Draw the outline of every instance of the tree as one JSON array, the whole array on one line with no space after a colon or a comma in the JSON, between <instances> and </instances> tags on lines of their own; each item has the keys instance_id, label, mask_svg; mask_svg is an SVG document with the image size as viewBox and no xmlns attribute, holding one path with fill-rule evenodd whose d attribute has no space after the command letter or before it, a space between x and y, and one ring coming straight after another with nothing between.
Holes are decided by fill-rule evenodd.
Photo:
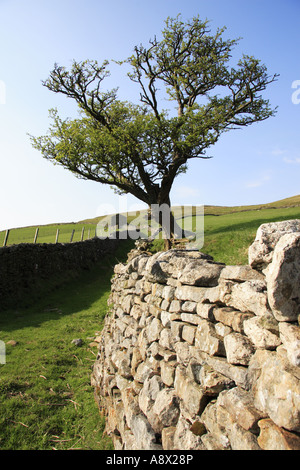
<instances>
[{"instance_id":1,"label":"tree","mask_svg":"<svg viewBox=\"0 0 300 470\"><path fill-rule=\"evenodd\" d=\"M43 85L55 93L61 93L76 101L81 112L78 119L60 119L57 110L49 110L53 122L47 136L31 137L33 146L40 151L45 158L70 170L78 177L111 185L118 193L130 193L150 206L166 204L170 208L170 193L175 177L186 171L189 160L210 158L206 153L208 148L215 144L224 132L265 120L275 114L277 108L271 109L269 101L261 96L267 85L275 81L278 75L268 75L267 68L256 58L244 55L235 68L230 67L231 53L239 40L224 40L225 27L212 34L207 21L201 21L198 16L184 23L179 14L176 19L168 18L160 40L155 38L149 41L148 47L136 46L133 55L119 64L130 64L129 78L138 85L140 92L139 104L118 100L117 89L102 91L103 82L108 75L108 60L101 65L94 61L74 62L70 70L56 64ZM166 95L174 107L165 111L161 105ZM176 232L176 224L170 210L170 237Z\"/></svg>"}]
</instances>

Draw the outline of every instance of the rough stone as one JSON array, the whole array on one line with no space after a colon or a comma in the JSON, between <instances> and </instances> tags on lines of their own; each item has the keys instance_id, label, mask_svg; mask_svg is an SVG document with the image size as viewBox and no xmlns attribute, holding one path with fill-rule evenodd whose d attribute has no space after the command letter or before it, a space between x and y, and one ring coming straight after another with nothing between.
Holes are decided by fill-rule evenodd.
<instances>
[{"instance_id":1,"label":"rough stone","mask_svg":"<svg viewBox=\"0 0 300 470\"><path fill-rule=\"evenodd\" d=\"M158 340L160 336L160 334L163 328L163 326L160 320L156 318L153 318L153 319L147 328L147 336L149 343Z\"/></svg>"},{"instance_id":2,"label":"rough stone","mask_svg":"<svg viewBox=\"0 0 300 470\"><path fill-rule=\"evenodd\" d=\"M249 365L249 372L254 398L254 404L257 409L267 414L277 426L285 428L286 430L300 432L300 396L299 392L300 380L300 375L299 368L292 367L285 358L275 352L263 350L257 350L252 359Z\"/></svg>"},{"instance_id":3,"label":"rough stone","mask_svg":"<svg viewBox=\"0 0 300 470\"><path fill-rule=\"evenodd\" d=\"M287 352L287 356L292 365L300 367L300 330L299 326L283 322L279 322L279 327L280 337L285 348Z\"/></svg>"},{"instance_id":4,"label":"rough stone","mask_svg":"<svg viewBox=\"0 0 300 470\"><path fill-rule=\"evenodd\" d=\"M197 328L195 339L195 346L200 349L200 350L209 354L212 356L217 355L225 355L224 345L223 342L223 338L217 335L215 331L214 325L209 322L205 320L202 320Z\"/></svg>"},{"instance_id":5,"label":"rough stone","mask_svg":"<svg viewBox=\"0 0 300 470\"><path fill-rule=\"evenodd\" d=\"M196 436L190 429L190 425L184 418L180 418L177 425L174 435L174 448L179 450L183 450L187 449L192 450L206 450L203 444L200 436Z\"/></svg>"},{"instance_id":6,"label":"rough stone","mask_svg":"<svg viewBox=\"0 0 300 470\"><path fill-rule=\"evenodd\" d=\"M221 271L220 275L220 279L225 279L240 282L255 280L264 280L264 276L259 272L257 270L253 269L248 265L244 265L246 266L227 266Z\"/></svg>"},{"instance_id":7,"label":"rough stone","mask_svg":"<svg viewBox=\"0 0 300 470\"><path fill-rule=\"evenodd\" d=\"M234 284L230 294L224 296L225 303L229 306L233 307L238 310L242 312L248 312L253 313L256 315L264 315L270 312L267 293L266 285L265 281L253 280L255 281L247 281L243 283L239 284Z\"/></svg>"},{"instance_id":8,"label":"rough stone","mask_svg":"<svg viewBox=\"0 0 300 470\"><path fill-rule=\"evenodd\" d=\"M164 426L167 427L172 426L176 424L178 420L180 412L179 407L179 400L173 389L163 389L157 394L153 408L153 412L157 415Z\"/></svg>"},{"instance_id":9,"label":"rough stone","mask_svg":"<svg viewBox=\"0 0 300 470\"><path fill-rule=\"evenodd\" d=\"M188 325L185 325L182 330L182 338L183 340L188 342L191 346L192 345L194 344L196 329L196 327Z\"/></svg>"},{"instance_id":10,"label":"rough stone","mask_svg":"<svg viewBox=\"0 0 300 470\"><path fill-rule=\"evenodd\" d=\"M299 436L289 432L284 429L277 426L272 420L268 419L262 419L257 423L260 429L260 433L258 439L258 443L260 447L264 450L300 450L300 438Z\"/></svg>"},{"instance_id":11,"label":"rough stone","mask_svg":"<svg viewBox=\"0 0 300 470\"><path fill-rule=\"evenodd\" d=\"M234 421L240 425L244 430L255 432L253 433L258 434L259 430L258 425L259 420L263 418L264 414L260 411L256 409L254 405L253 398L249 393L239 387L235 387L230 390L221 392L218 398L218 405L224 407L229 413L232 417Z\"/></svg>"},{"instance_id":12,"label":"rough stone","mask_svg":"<svg viewBox=\"0 0 300 470\"><path fill-rule=\"evenodd\" d=\"M182 273L178 278L181 283L194 286L209 287L213 287L217 285L219 277L224 265L213 263L209 261L203 260L199 260L187 263Z\"/></svg>"},{"instance_id":13,"label":"rough stone","mask_svg":"<svg viewBox=\"0 0 300 470\"><path fill-rule=\"evenodd\" d=\"M278 323L275 319L272 314L268 314L263 316L258 317L254 317L245 321L244 324L244 332L250 339L256 348L263 348L273 350L281 344L281 340L279 336L279 328Z\"/></svg>"},{"instance_id":14,"label":"rough stone","mask_svg":"<svg viewBox=\"0 0 300 470\"><path fill-rule=\"evenodd\" d=\"M218 396L223 390L228 389L234 386L234 381L215 371L212 367L205 364L200 369L199 375L199 379L200 383L203 388L205 395L212 396L210 397Z\"/></svg>"},{"instance_id":15,"label":"rough stone","mask_svg":"<svg viewBox=\"0 0 300 470\"><path fill-rule=\"evenodd\" d=\"M187 376L186 371L182 366L177 366L175 376L174 388L177 395L182 401L184 405L190 414L194 416L201 413L205 407L208 401L207 396L204 395L204 390L196 382L192 380Z\"/></svg>"},{"instance_id":16,"label":"rough stone","mask_svg":"<svg viewBox=\"0 0 300 470\"><path fill-rule=\"evenodd\" d=\"M249 248L248 255L249 253L249 264L252 268L261 269L265 268L272 260L274 250L278 241L287 233L300 232L300 220L290 220L286 221L263 224L258 228L255 240Z\"/></svg>"},{"instance_id":17,"label":"rough stone","mask_svg":"<svg viewBox=\"0 0 300 470\"><path fill-rule=\"evenodd\" d=\"M230 307L215 307L213 311L213 316L216 321L221 323L231 328L236 332L243 333L244 327L244 321L248 319L253 317L253 314L243 313L237 310Z\"/></svg>"},{"instance_id":18,"label":"rough stone","mask_svg":"<svg viewBox=\"0 0 300 470\"><path fill-rule=\"evenodd\" d=\"M285 235L280 239L275 248L272 262L269 267L267 275L268 297L269 303L275 317L279 321L296 321L300 313L300 295L299 291L300 279L300 232Z\"/></svg>"},{"instance_id":19,"label":"rough stone","mask_svg":"<svg viewBox=\"0 0 300 470\"><path fill-rule=\"evenodd\" d=\"M251 358L255 350L253 345L251 341L247 338L239 333L231 333L224 337L224 344L226 352L227 361L231 364L244 365L248 365Z\"/></svg>"}]
</instances>

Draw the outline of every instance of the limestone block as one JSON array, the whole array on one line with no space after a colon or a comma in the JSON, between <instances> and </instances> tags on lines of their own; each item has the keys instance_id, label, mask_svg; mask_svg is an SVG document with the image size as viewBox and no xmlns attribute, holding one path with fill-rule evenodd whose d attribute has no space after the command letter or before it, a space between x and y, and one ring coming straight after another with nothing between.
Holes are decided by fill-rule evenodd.
<instances>
[{"instance_id":1,"label":"limestone block","mask_svg":"<svg viewBox=\"0 0 300 470\"><path fill-rule=\"evenodd\" d=\"M170 329L169 328L165 328L161 331L159 341L159 345L164 348L171 350L173 347L174 341L174 337L172 334Z\"/></svg>"},{"instance_id":2,"label":"limestone block","mask_svg":"<svg viewBox=\"0 0 300 470\"><path fill-rule=\"evenodd\" d=\"M142 413L133 417L131 421L131 430L134 436L137 448L137 449L142 450L153 450L157 448L155 433L148 421L146 417Z\"/></svg>"},{"instance_id":3,"label":"limestone block","mask_svg":"<svg viewBox=\"0 0 300 470\"><path fill-rule=\"evenodd\" d=\"M186 301L182 304L182 311L185 312L191 313L195 313L197 308L197 304L196 302Z\"/></svg>"},{"instance_id":4,"label":"limestone block","mask_svg":"<svg viewBox=\"0 0 300 470\"><path fill-rule=\"evenodd\" d=\"M215 324L215 330L218 335L224 338L226 335L232 332L232 328L223 324L224 323L219 322Z\"/></svg>"},{"instance_id":5,"label":"limestone block","mask_svg":"<svg viewBox=\"0 0 300 470\"><path fill-rule=\"evenodd\" d=\"M286 428L286 430L300 432L300 396L299 392L300 386L300 375L299 368L291 366L287 359L284 355L272 351L262 350L257 350L250 362L248 375L254 397L254 404L256 408L266 413L273 421L277 426Z\"/></svg>"},{"instance_id":6,"label":"limestone block","mask_svg":"<svg viewBox=\"0 0 300 470\"><path fill-rule=\"evenodd\" d=\"M174 426L177 422L179 417L180 412L179 407L179 400L175 393L174 389L164 389L159 391L156 397L155 402L153 406L153 412L158 416L164 427Z\"/></svg>"},{"instance_id":7,"label":"limestone block","mask_svg":"<svg viewBox=\"0 0 300 470\"><path fill-rule=\"evenodd\" d=\"M185 418L180 417L174 435L174 439L173 441L174 445L174 449L179 450L187 450L185 449L194 450L206 450L201 440L201 436L197 436L190 430L190 426L189 422L184 419Z\"/></svg>"},{"instance_id":8,"label":"limestone block","mask_svg":"<svg viewBox=\"0 0 300 470\"><path fill-rule=\"evenodd\" d=\"M204 389L194 381L189 378L184 367L182 366L177 366L175 376L174 388L177 395L182 401L185 407L189 413L193 416L195 416L201 413L205 407L208 401L208 397L204 395Z\"/></svg>"},{"instance_id":9,"label":"limestone block","mask_svg":"<svg viewBox=\"0 0 300 470\"><path fill-rule=\"evenodd\" d=\"M226 434L225 426L223 428L222 422L218 421L217 416L217 407L216 400L212 400L206 407L204 411L201 416L201 420L205 426L208 431L210 438L204 438L206 435L202 436L202 441L209 450L218 450L231 449L229 440Z\"/></svg>"},{"instance_id":10,"label":"limestone block","mask_svg":"<svg viewBox=\"0 0 300 470\"><path fill-rule=\"evenodd\" d=\"M203 388L206 395L212 397L216 396L224 390L231 388L235 385L233 381L227 377L221 374L216 371L209 365L206 364L201 367L200 371L199 376L200 383Z\"/></svg>"},{"instance_id":11,"label":"limestone block","mask_svg":"<svg viewBox=\"0 0 300 470\"><path fill-rule=\"evenodd\" d=\"M133 297L130 293L129 295L125 296L122 302L121 307L122 308L124 312L129 313L131 308L133 304Z\"/></svg>"},{"instance_id":12,"label":"limestone block","mask_svg":"<svg viewBox=\"0 0 300 470\"><path fill-rule=\"evenodd\" d=\"M131 363L131 373L134 377L137 368L139 364L143 361L143 359L140 352L140 348L138 347L134 347L132 352Z\"/></svg>"},{"instance_id":13,"label":"limestone block","mask_svg":"<svg viewBox=\"0 0 300 470\"><path fill-rule=\"evenodd\" d=\"M202 318L212 321L214 318L213 313L215 306L214 304L204 303L198 303L197 306L197 314Z\"/></svg>"},{"instance_id":14,"label":"limestone block","mask_svg":"<svg viewBox=\"0 0 300 470\"><path fill-rule=\"evenodd\" d=\"M255 351L252 342L248 338L244 336L239 333L231 333L224 337L224 344L226 352L227 361L231 364L244 365L248 365L251 358Z\"/></svg>"},{"instance_id":15,"label":"limestone block","mask_svg":"<svg viewBox=\"0 0 300 470\"><path fill-rule=\"evenodd\" d=\"M178 362L183 363L181 364L187 365L190 359L190 349L193 348L189 344L182 342L176 342L174 346L174 347L177 357Z\"/></svg>"},{"instance_id":16,"label":"limestone block","mask_svg":"<svg viewBox=\"0 0 300 470\"><path fill-rule=\"evenodd\" d=\"M175 449L174 444L174 437L176 430L176 426L172 426L168 427L165 427L162 431L161 437L162 439L162 446L165 452L166 451Z\"/></svg>"},{"instance_id":17,"label":"limestone block","mask_svg":"<svg viewBox=\"0 0 300 470\"><path fill-rule=\"evenodd\" d=\"M182 330L182 338L183 340L188 342L191 345L195 344L194 343L195 338L196 328L195 326L185 325L184 326Z\"/></svg>"},{"instance_id":18,"label":"limestone block","mask_svg":"<svg viewBox=\"0 0 300 470\"><path fill-rule=\"evenodd\" d=\"M176 298L180 300L199 302L200 302L204 299L207 289L202 287L188 286L178 286L176 289L175 294Z\"/></svg>"},{"instance_id":19,"label":"limestone block","mask_svg":"<svg viewBox=\"0 0 300 470\"><path fill-rule=\"evenodd\" d=\"M221 271L220 275L220 279L224 279L229 280L240 282L255 280L264 280L264 275L257 271L258 270L252 269L249 265L246 265L242 266L225 266L223 270Z\"/></svg>"},{"instance_id":20,"label":"limestone block","mask_svg":"<svg viewBox=\"0 0 300 470\"><path fill-rule=\"evenodd\" d=\"M166 327L170 327L170 316L171 314L167 311L163 310L161 311L161 315L160 319L162 323L163 326Z\"/></svg>"},{"instance_id":21,"label":"limestone block","mask_svg":"<svg viewBox=\"0 0 300 470\"><path fill-rule=\"evenodd\" d=\"M300 450L300 437L277 426L275 424L272 420L268 419L262 419L258 423L260 430L260 434L258 438L258 443L260 447L264 450Z\"/></svg>"},{"instance_id":22,"label":"limestone block","mask_svg":"<svg viewBox=\"0 0 300 470\"><path fill-rule=\"evenodd\" d=\"M262 315L270 313L266 285L265 281L253 280L255 281L248 281L241 283L232 285L231 293L224 298L226 304L227 305L243 312L250 312L256 315Z\"/></svg>"},{"instance_id":23,"label":"limestone block","mask_svg":"<svg viewBox=\"0 0 300 470\"><path fill-rule=\"evenodd\" d=\"M162 294L162 297L166 300L170 302L174 299L175 291L175 287L169 286L164 286Z\"/></svg>"},{"instance_id":24,"label":"limestone block","mask_svg":"<svg viewBox=\"0 0 300 470\"><path fill-rule=\"evenodd\" d=\"M128 387L124 389L123 389L121 393L123 405L124 405L125 419L126 417L127 424L130 428L131 424L131 421L133 416L137 415L140 413L140 409L138 403L138 397L135 393L132 387Z\"/></svg>"},{"instance_id":25,"label":"limestone block","mask_svg":"<svg viewBox=\"0 0 300 470\"><path fill-rule=\"evenodd\" d=\"M169 310L170 313L178 313L182 310L181 309L182 302L181 302L177 300L173 300L170 305Z\"/></svg>"},{"instance_id":26,"label":"limestone block","mask_svg":"<svg viewBox=\"0 0 300 470\"><path fill-rule=\"evenodd\" d=\"M170 328L172 339L173 337L173 342L181 341L182 337L182 330L185 323L184 323L180 321L172 321L171 324L171 330ZM180 319L182 318L180 317L179 317Z\"/></svg>"},{"instance_id":27,"label":"limestone block","mask_svg":"<svg viewBox=\"0 0 300 470\"><path fill-rule=\"evenodd\" d=\"M296 321L300 312L300 295L299 291L300 279L300 232L283 235L280 239L275 248L272 262L269 267L267 275L268 299L271 308L275 317L278 321Z\"/></svg>"},{"instance_id":28,"label":"limestone block","mask_svg":"<svg viewBox=\"0 0 300 470\"><path fill-rule=\"evenodd\" d=\"M153 318L152 320L146 328L146 332L149 343L159 340L160 334L163 328L163 326L161 322L158 318Z\"/></svg>"},{"instance_id":29,"label":"limestone block","mask_svg":"<svg viewBox=\"0 0 300 470\"><path fill-rule=\"evenodd\" d=\"M192 324L193 325L199 325L201 322L201 317L195 314L191 313L185 313L185 312L181 314L180 317L183 322Z\"/></svg>"},{"instance_id":30,"label":"limestone block","mask_svg":"<svg viewBox=\"0 0 300 470\"><path fill-rule=\"evenodd\" d=\"M116 350L112 355L111 360L118 373L124 377L127 378L131 377L131 363L130 356L129 352L125 350L126 351Z\"/></svg>"},{"instance_id":31,"label":"limestone block","mask_svg":"<svg viewBox=\"0 0 300 470\"><path fill-rule=\"evenodd\" d=\"M246 430L242 427L236 422L234 420L229 412L225 408L221 406L217 406L217 421L225 428L225 432L229 440L231 449L236 451L241 450L261 450L260 446L258 445L257 438L252 432Z\"/></svg>"},{"instance_id":32,"label":"limestone block","mask_svg":"<svg viewBox=\"0 0 300 470\"><path fill-rule=\"evenodd\" d=\"M230 390L221 392L219 396L217 402L219 406L223 406L229 413L235 422L239 424L243 429L256 433L259 433L258 423L261 419L265 417L264 413L260 411L255 408L252 396L247 392L239 387L235 387Z\"/></svg>"},{"instance_id":33,"label":"limestone block","mask_svg":"<svg viewBox=\"0 0 300 470\"><path fill-rule=\"evenodd\" d=\"M276 245L282 236L286 235L287 233L300 232L300 220L291 220L272 223L262 224L257 231L255 240L249 248L249 263L251 267L258 269L262 269L268 265L272 261L274 249L275 249Z\"/></svg>"},{"instance_id":34,"label":"limestone block","mask_svg":"<svg viewBox=\"0 0 300 470\"><path fill-rule=\"evenodd\" d=\"M156 375L152 376L153 377L148 376L145 381L144 385L139 394L138 399L138 403L140 408L148 419L151 425L152 429L160 433L163 427L162 423L160 419L156 414L153 409L154 404L157 396L164 386L164 385L160 377Z\"/></svg>"},{"instance_id":35,"label":"limestone block","mask_svg":"<svg viewBox=\"0 0 300 470\"><path fill-rule=\"evenodd\" d=\"M178 279L183 284L205 287L213 287L217 285L219 277L224 265L219 264L204 260L194 260L193 262L187 263Z\"/></svg>"},{"instance_id":36,"label":"limestone block","mask_svg":"<svg viewBox=\"0 0 300 470\"><path fill-rule=\"evenodd\" d=\"M292 365L300 367L300 327L297 325L291 324L284 322L280 322L279 325L280 337L285 348L287 352L287 356Z\"/></svg>"},{"instance_id":37,"label":"limestone block","mask_svg":"<svg viewBox=\"0 0 300 470\"><path fill-rule=\"evenodd\" d=\"M279 336L279 328L278 323L275 319L273 315L268 314L263 316L258 317L256 316L244 322L244 332L250 339L256 348L262 348L270 350L273 350L281 344L281 340Z\"/></svg>"},{"instance_id":38,"label":"limestone block","mask_svg":"<svg viewBox=\"0 0 300 470\"><path fill-rule=\"evenodd\" d=\"M171 361L169 362L165 361L161 361L161 378L164 384L168 386L168 387L172 387L174 383L175 375L175 370L177 365L177 361Z\"/></svg>"},{"instance_id":39,"label":"limestone block","mask_svg":"<svg viewBox=\"0 0 300 470\"><path fill-rule=\"evenodd\" d=\"M246 313L242 313L230 307L215 307L213 311L213 316L216 321L221 323L231 328L235 331L240 333L244 333L244 321L249 319L253 317L253 314Z\"/></svg>"},{"instance_id":40,"label":"limestone block","mask_svg":"<svg viewBox=\"0 0 300 470\"><path fill-rule=\"evenodd\" d=\"M201 320L200 324L198 325L195 337L195 346L199 348L202 351L207 353L212 356L217 355L224 356L225 354L224 346L222 337L218 336L213 325L209 322L205 320Z\"/></svg>"},{"instance_id":41,"label":"limestone block","mask_svg":"<svg viewBox=\"0 0 300 470\"><path fill-rule=\"evenodd\" d=\"M135 376L135 380L141 383L144 383L145 381L153 372L152 364L148 361L150 360L146 360L146 361L139 364L137 368Z\"/></svg>"}]
</instances>

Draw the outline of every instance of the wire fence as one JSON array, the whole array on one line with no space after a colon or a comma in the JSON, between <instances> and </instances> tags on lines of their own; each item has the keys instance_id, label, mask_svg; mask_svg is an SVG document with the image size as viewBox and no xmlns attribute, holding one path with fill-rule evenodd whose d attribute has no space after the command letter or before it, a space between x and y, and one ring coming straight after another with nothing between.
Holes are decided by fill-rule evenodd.
<instances>
[{"instance_id":1,"label":"wire fence","mask_svg":"<svg viewBox=\"0 0 300 470\"><path fill-rule=\"evenodd\" d=\"M16 244L27 243L37 244L38 243L69 243L87 240L96 236L96 224L62 224L60 225L33 227L28 227L12 229L0 232L0 246L8 246Z\"/></svg>"}]
</instances>

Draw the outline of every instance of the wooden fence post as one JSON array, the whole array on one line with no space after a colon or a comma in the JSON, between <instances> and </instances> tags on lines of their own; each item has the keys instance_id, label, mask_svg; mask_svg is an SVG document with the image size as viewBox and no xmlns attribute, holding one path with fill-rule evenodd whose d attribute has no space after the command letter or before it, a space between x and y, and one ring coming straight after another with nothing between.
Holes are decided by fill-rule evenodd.
<instances>
[{"instance_id":1,"label":"wooden fence post","mask_svg":"<svg viewBox=\"0 0 300 470\"><path fill-rule=\"evenodd\" d=\"M70 243L73 241L73 237L74 237L75 230L73 229L71 234Z\"/></svg>"},{"instance_id":2,"label":"wooden fence post","mask_svg":"<svg viewBox=\"0 0 300 470\"><path fill-rule=\"evenodd\" d=\"M58 243L59 231L59 229L57 229L55 243Z\"/></svg>"},{"instance_id":3,"label":"wooden fence post","mask_svg":"<svg viewBox=\"0 0 300 470\"><path fill-rule=\"evenodd\" d=\"M5 236L4 239L3 246L4 248L7 244L7 242L10 230L8 230L10 229L6 230Z\"/></svg>"},{"instance_id":4,"label":"wooden fence post","mask_svg":"<svg viewBox=\"0 0 300 470\"><path fill-rule=\"evenodd\" d=\"M81 241L83 241L84 233L84 227L82 228L81 237Z\"/></svg>"},{"instance_id":5,"label":"wooden fence post","mask_svg":"<svg viewBox=\"0 0 300 470\"><path fill-rule=\"evenodd\" d=\"M36 230L33 243L36 244L38 236L39 231L39 227L37 227Z\"/></svg>"},{"instance_id":6,"label":"wooden fence post","mask_svg":"<svg viewBox=\"0 0 300 470\"><path fill-rule=\"evenodd\" d=\"M90 239L90 229L89 227L88 234L88 239Z\"/></svg>"}]
</instances>

